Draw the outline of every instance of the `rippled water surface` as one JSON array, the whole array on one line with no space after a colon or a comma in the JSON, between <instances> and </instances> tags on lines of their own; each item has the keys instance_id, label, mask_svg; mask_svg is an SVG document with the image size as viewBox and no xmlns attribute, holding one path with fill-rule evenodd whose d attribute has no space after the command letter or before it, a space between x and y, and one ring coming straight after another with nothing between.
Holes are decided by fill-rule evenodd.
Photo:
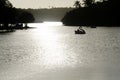
<instances>
[{"instance_id":1,"label":"rippled water surface","mask_svg":"<svg viewBox=\"0 0 120 80\"><path fill-rule=\"evenodd\" d=\"M103 27L91 28L83 27L85 30L87 34L83 35L75 35L73 31L77 29L77 27L63 26L59 23L42 23L40 24L29 24L29 26L36 27L38 27L37 28L25 30L17 30L16 32L10 33L0 33L0 80L119 80L120 78L120 66L119 61L120 63L120 28L118 27L110 27L112 28Z\"/></svg>"}]
</instances>

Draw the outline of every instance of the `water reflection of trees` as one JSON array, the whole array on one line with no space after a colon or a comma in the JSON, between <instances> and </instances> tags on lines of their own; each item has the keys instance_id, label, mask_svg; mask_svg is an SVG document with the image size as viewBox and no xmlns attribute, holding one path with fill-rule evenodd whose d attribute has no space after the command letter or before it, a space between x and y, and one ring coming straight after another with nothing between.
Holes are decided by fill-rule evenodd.
<instances>
[{"instance_id":1,"label":"water reflection of trees","mask_svg":"<svg viewBox=\"0 0 120 80\"><path fill-rule=\"evenodd\" d=\"M24 27L22 26L24 22L25 23L34 22L34 16L30 13L24 10L15 8L16 7L13 7L11 3L7 0L0 0L0 11L1 9L0 14L0 29L7 29L11 28L9 29L14 28L19 28L21 24L21 27ZM20 24L19 26L17 25Z\"/></svg>"}]
</instances>

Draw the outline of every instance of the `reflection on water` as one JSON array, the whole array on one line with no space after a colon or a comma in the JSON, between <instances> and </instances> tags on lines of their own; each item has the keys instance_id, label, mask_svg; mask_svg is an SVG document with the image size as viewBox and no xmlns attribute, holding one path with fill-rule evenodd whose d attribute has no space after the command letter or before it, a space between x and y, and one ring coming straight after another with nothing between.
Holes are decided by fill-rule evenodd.
<instances>
[{"instance_id":1,"label":"reflection on water","mask_svg":"<svg viewBox=\"0 0 120 80\"><path fill-rule=\"evenodd\" d=\"M45 52L40 54L39 52L37 53L36 53L38 57L37 58L39 59L35 59L35 64L40 64L41 66L41 64L46 67L49 68L62 67L71 66L71 67L75 65L76 63L77 65L76 53L75 55L73 51L69 52L68 50L70 49L67 48L67 44L65 44L61 41L62 37L62 35L60 35L56 29L57 27L62 26L62 23L60 22L45 22L42 24L36 24L34 25L38 27L37 28L35 32L37 33L37 36L34 35L34 37L38 38L40 42L39 44L41 45L44 51ZM38 37L39 34L39 39Z\"/></svg>"},{"instance_id":2,"label":"reflection on water","mask_svg":"<svg viewBox=\"0 0 120 80\"><path fill-rule=\"evenodd\" d=\"M29 26L34 27L38 27L34 29L22 30L18 30L15 32L2 35L0 33L0 79L3 80L102 80L119 80L120 78L119 76L120 72L120 63L119 65L120 59L120 32L119 34L120 28L110 27L112 28L98 27L96 29L86 28L82 27L87 31L87 34L83 35L76 35L74 34L74 30L76 30L76 27L66 27L61 24L62 23L56 22L57 23L51 22L45 22L43 23L29 24Z\"/></svg>"},{"instance_id":3,"label":"reflection on water","mask_svg":"<svg viewBox=\"0 0 120 80\"><path fill-rule=\"evenodd\" d=\"M44 22L42 23L29 23L28 26L33 27L40 27L45 26L43 27L54 26L60 26L64 25L60 22Z\"/></svg>"}]
</instances>

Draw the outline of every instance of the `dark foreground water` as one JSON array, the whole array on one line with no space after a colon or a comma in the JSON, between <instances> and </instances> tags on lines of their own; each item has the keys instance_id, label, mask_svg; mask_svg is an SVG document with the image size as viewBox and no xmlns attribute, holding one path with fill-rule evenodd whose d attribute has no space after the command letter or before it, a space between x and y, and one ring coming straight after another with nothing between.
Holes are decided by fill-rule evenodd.
<instances>
[{"instance_id":1,"label":"dark foreground water","mask_svg":"<svg viewBox=\"0 0 120 80\"><path fill-rule=\"evenodd\" d=\"M85 29L87 34L83 35L76 35L75 36L74 31L77 27L65 27L58 23L45 23L41 24L31 24L28 26L36 27L38 27L34 29L22 30L17 30L16 32L10 33L0 33L0 80L120 80L120 28L116 27L107 28L107 27L88 28L83 28Z\"/></svg>"}]
</instances>

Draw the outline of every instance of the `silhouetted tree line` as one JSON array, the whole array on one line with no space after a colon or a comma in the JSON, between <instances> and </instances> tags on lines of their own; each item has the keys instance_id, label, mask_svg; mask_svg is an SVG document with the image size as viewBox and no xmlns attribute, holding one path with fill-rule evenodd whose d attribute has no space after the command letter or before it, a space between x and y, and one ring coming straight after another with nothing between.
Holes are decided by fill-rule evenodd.
<instances>
[{"instance_id":1,"label":"silhouetted tree line","mask_svg":"<svg viewBox=\"0 0 120 80\"><path fill-rule=\"evenodd\" d=\"M8 0L0 0L0 29L2 25L2 28L7 28L11 25L9 24L15 24L13 25L17 24L22 23L20 24L25 23L34 22L34 16L30 13L21 9L17 9L14 7L12 5Z\"/></svg>"},{"instance_id":2,"label":"silhouetted tree line","mask_svg":"<svg viewBox=\"0 0 120 80\"><path fill-rule=\"evenodd\" d=\"M63 24L68 25L77 25L90 26L94 25L95 26L120 26L120 11L119 13L120 0L104 0L101 2L96 2L93 0L84 0L84 7L75 8L75 9L67 13L66 14L62 20Z\"/></svg>"}]
</instances>

